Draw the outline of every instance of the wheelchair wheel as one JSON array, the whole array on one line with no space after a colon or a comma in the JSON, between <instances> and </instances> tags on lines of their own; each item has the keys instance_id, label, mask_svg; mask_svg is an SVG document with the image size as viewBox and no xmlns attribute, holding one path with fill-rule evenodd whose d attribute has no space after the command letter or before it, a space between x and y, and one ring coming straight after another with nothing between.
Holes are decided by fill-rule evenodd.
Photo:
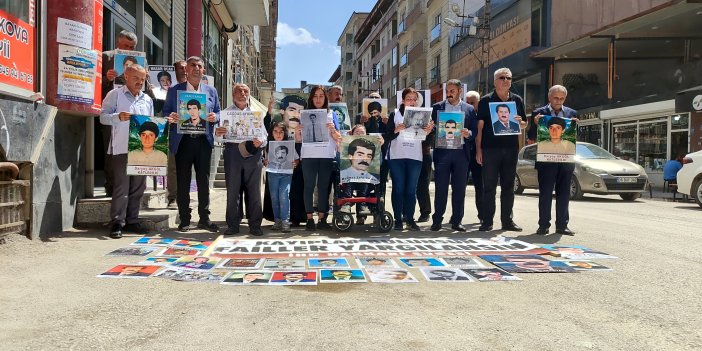
<instances>
[{"instance_id":1,"label":"wheelchair wheel","mask_svg":"<svg viewBox=\"0 0 702 351\"><path fill-rule=\"evenodd\" d=\"M379 231L380 232L385 233L389 232L392 228L394 223L392 215L387 210L377 217L376 225Z\"/></svg>"},{"instance_id":2,"label":"wheelchair wheel","mask_svg":"<svg viewBox=\"0 0 702 351\"><path fill-rule=\"evenodd\" d=\"M344 232L342 231L347 231L352 227L353 223L353 218L351 214L343 213L338 213L340 214L335 214L333 218L333 226L338 230Z\"/></svg>"}]
</instances>

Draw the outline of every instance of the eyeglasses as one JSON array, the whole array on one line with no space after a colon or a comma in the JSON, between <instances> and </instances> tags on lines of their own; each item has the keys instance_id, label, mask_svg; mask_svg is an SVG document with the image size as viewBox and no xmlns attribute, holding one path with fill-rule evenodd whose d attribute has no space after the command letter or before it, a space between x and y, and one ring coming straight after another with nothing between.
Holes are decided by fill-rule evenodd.
<instances>
[{"instance_id":1,"label":"eyeglasses","mask_svg":"<svg viewBox=\"0 0 702 351\"><path fill-rule=\"evenodd\" d=\"M502 76L497 78L500 80L504 80L511 81L512 79L512 77L506 76Z\"/></svg>"}]
</instances>

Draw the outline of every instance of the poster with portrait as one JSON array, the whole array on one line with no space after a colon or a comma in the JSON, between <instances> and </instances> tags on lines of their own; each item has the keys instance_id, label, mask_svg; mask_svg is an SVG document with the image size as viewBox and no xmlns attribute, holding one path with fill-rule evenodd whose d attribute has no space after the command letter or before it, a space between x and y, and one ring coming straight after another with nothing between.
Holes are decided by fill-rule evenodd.
<instances>
[{"instance_id":1,"label":"poster with portrait","mask_svg":"<svg viewBox=\"0 0 702 351\"><path fill-rule=\"evenodd\" d=\"M359 267L366 268L399 268L398 264L390 257L370 256L365 256L363 257L355 257L356 261Z\"/></svg>"},{"instance_id":2,"label":"poster with portrait","mask_svg":"<svg viewBox=\"0 0 702 351\"><path fill-rule=\"evenodd\" d=\"M517 112L516 103L513 101L509 101L505 102L490 102L489 107L491 118L493 132L495 136L513 135L517 135L521 133L519 124L515 118Z\"/></svg>"},{"instance_id":3,"label":"poster with portrait","mask_svg":"<svg viewBox=\"0 0 702 351\"><path fill-rule=\"evenodd\" d=\"M473 282L476 281L463 271L457 268L436 268L426 267L420 269L420 270L427 281L434 282Z\"/></svg>"},{"instance_id":4,"label":"poster with portrait","mask_svg":"<svg viewBox=\"0 0 702 351\"><path fill-rule=\"evenodd\" d=\"M361 114L365 117L376 117L377 120L387 120L388 116L388 103L387 99L364 98L362 101L362 109Z\"/></svg>"},{"instance_id":5,"label":"poster with portrait","mask_svg":"<svg viewBox=\"0 0 702 351\"><path fill-rule=\"evenodd\" d=\"M336 113L339 124L339 131L349 131L353 125L353 119L350 115L348 110L347 103L328 103L329 109Z\"/></svg>"},{"instance_id":6,"label":"poster with portrait","mask_svg":"<svg viewBox=\"0 0 702 351\"><path fill-rule=\"evenodd\" d=\"M217 271L213 270L209 271L203 271L179 268L175 267L168 267L154 275L154 277L174 280L178 281L195 282L205 282L218 283L222 281L229 272L227 271Z\"/></svg>"},{"instance_id":7,"label":"poster with portrait","mask_svg":"<svg viewBox=\"0 0 702 351\"><path fill-rule=\"evenodd\" d=\"M175 72L175 67L171 65L150 65L147 67L149 83L152 84L152 91L156 99L165 100L169 88L177 84Z\"/></svg>"},{"instance_id":8,"label":"poster with portrait","mask_svg":"<svg viewBox=\"0 0 702 351\"><path fill-rule=\"evenodd\" d=\"M403 117L403 123L405 127L400 133L400 138L407 140L417 140L421 141L425 140L427 134L424 130L431 119L432 108L406 107Z\"/></svg>"},{"instance_id":9,"label":"poster with portrait","mask_svg":"<svg viewBox=\"0 0 702 351\"><path fill-rule=\"evenodd\" d=\"M440 258L450 267L471 268L484 268L487 266L476 257L470 256L444 256Z\"/></svg>"},{"instance_id":10,"label":"poster with portrait","mask_svg":"<svg viewBox=\"0 0 702 351\"><path fill-rule=\"evenodd\" d=\"M321 269L319 281L322 283L358 283L367 281L365 275L361 269Z\"/></svg>"},{"instance_id":11,"label":"poster with portrait","mask_svg":"<svg viewBox=\"0 0 702 351\"><path fill-rule=\"evenodd\" d=\"M271 285L317 285L317 271L274 271L272 275L270 282Z\"/></svg>"},{"instance_id":12,"label":"poster with portrait","mask_svg":"<svg viewBox=\"0 0 702 351\"><path fill-rule=\"evenodd\" d=\"M308 265L310 269L317 268L349 268L350 266L348 261L344 258L316 258L314 259L308 259Z\"/></svg>"},{"instance_id":13,"label":"poster with portrait","mask_svg":"<svg viewBox=\"0 0 702 351\"><path fill-rule=\"evenodd\" d=\"M156 256L152 257L148 257L143 261L138 264L153 265L168 266L177 260L179 258L173 257L163 257Z\"/></svg>"},{"instance_id":14,"label":"poster with portrait","mask_svg":"<svg viewBox=\"0 0 702 351\"><path fill-rule=\"evenodd\" d=\"M149 237L141 237L134 242L129 245L146 246L169 246L176 240L171 238Z\"/></svg>"},{"instance_id":15,"label":"poster with portrait","mask_svg":"<svg viewBox=\"0 0 702 351\"><path fill-rule=\"evenodd\" d=\"M415 283L419 281L406 269L394 268L367 268L366 272L371 282L378 283Z\"/></svg>"},{"instance_id":16,"label":"poster with portrait","mask_svg":"<svg viewBox=\"0 0 702 351\"><path fill-rule=\"evenodd\" d=\"M302 142L310 144L325 144L329 142L330 134L327 127L328 119L328 114L326 109L308 109L301 111L300 117L300 123L303 127L302 132Z\"/></svg>"},{"instance_id":17,"label":"poster with portrait","mask_svg":"<svg viewBox=\"0 0 702 351\"><path fill-rule=\"evenodd\" d=\"M512 273L572 273L577 271L561 261L551 261L543 257L536 255L482 255L479 257L506 271Z\"/></svg>"},{"instance_id":18,"label":"poster with portrait","mask_svg":"<svg viewBox=\"0 0 702 351\"><path fill-rule=\"evenodd\" d=\"M518 281L522 280L522 279L497 268L480 268L478 269L469 268L461 270L463 271L480 282L501 281Z\"/></svg>"},{"instance_id":19,"label":"poster with portrait","mask_svg":"<svg viewBox=\"0 0 702 351\"><path fill-rule=\"evenodd\" d=\"M377 136L356 136L348 135L343 137L339 151L340 155L340 181L342 184L353 183L360 183L379 184L380 165L381 153L381 146Z\"/></svg>"},{"instance_id":20,"label":"poster with portrait","mask_svg":"<svg viewBox=\"0 0 702 351\"><path fill-rule=\"evenodd\" d=\"M563 262L570 267L571 267L577 271L584 272L607 271L611 271L612 269L603 265L591 261L577 260L565 260L561 262Z\"/></svg>"},{"instance_id":21,"label":"poster with portrait","mask_svg":"<svg viewBox=\"0 0 702 351\"><path fill-rule=\"evenodd\" d=\"M125 247L119 248L108 253L104 256L146 256L150 254L158 249L157 247L137 247L134 246L130 247Z\"/></svg>"},{"instance_id":22,"label":"poster with portrait","mask_svg":"<svg viewBox=\"0 0 702 351\"><path fill-rule=\"evenodd\" d=\"M268 145L267 160L267 172L273 173L292 174L294 169L293 164L295 156L295 142L292 140L286 140L282 141L269 141Z\"/></svg>"},{"instance_id":23,"label":"poster with portrait","mask_svg":"<svg viewBox=\"0 0 702 351\"><path fill-rule=\"evenodd\" d=\"M575 162L577 130L577 123L568 118L545 115L540 118L538 122L537 137L537 162L571 163Z\"/></svg>"},{"instance_id":24,"label":"poster with portrait","mask_svg":"<svg viewBox=\"0 0 702 351\"><path fill-rule=\"evenodd\" d=\"M465 114L461 112L438 112L438 118L435 148L442 149L461 149L464 142L461 132L462 131Z\"/></svg>"},{"instance_id":25,"label":"poster with portrait","mask_svg":"<svg viewBox=\"0 0 702 351\"><path fill-rule=\"evenodd\" d=\"M178 110L179 120L177 124L177 132L180 134L205 134L207 131L206 110L207 111L206 105L207 97L205 93L199 93L183 91L178 91Z\"/></svg>"},{"instance_id":26,"label":"poster with portrait","mask_svg":"<svg viewBox=\"0 0 702 351\"><path fill-rule=\"evenodd\" d=\"M207 250L212 243L212 241L203 241L205 242L195 240L191 240L183 239L184 240L179 240L173 243L172 246L174 247L183 248L187 248L197 250Z\"/></svg>"},{"instance_id":27,"label":"poster with portrait","mask_svg":"<svg viewBox=\"0 0 702 351\"><path fill-rule=\"evenodd\" d=\"M233 271L222 280L221 284L228 285L268 285L272 276L272 272L268 271Z\"/></svg>"},{"instance_id":28,"label":"poster with portrait","mask_svg":"<svg viewBox=\"0 0 702 351\"><path fill-rule=\"evenodd\" d=\"M431 94L430 90L416 90L417 94L417 98L416 107L428 107L428 108L432 107L431 100ZM396 106L399 107L403 103L402 94L403 90L398 90L396 93Z\"/></svg>"},{"instance_id":29,"label":"poster with portrait","mask_svg":"<svg viewBox=\"0 0 702 351\"><path fill-rule=\"evenodd\" d=\"M176 257L189 256L197 256L202 254L202 251L185 247L168 247L159 252L156 256Z\"/></svg>"},{"instance_id":30,"label":"poster with portrait","mask_svg":"<svg viewBox=\"0 0 702 351\"><path fill-rule=\"evenodd\" d=\"M576 245L541 245L542 248L549 250L548 254L553 256L571 260L583 260L616 259L619 257L591 249L584 246Z\"/></svg>"},{"instance_id":31,"label":"poster with portrait","mask_svg":"<svg viewBox=\"0 0 702 351\"><path fill-rule=\"evenodd\" d=\"M262 141L267 139L267 133L263 124L263 111L251 111L227 110L220 111L220 127L226 128L226 133L221 137L221 141L227 143L239 143L256 139Z\"/></svg>"},{"instance_id":32,"label":"poster with portrait","mask_svg":"<svg viewBox=\"0 0 702 351\"><path fill-rule=\"evenodd\" d=\"M306 270L306 259L265 259L264 265L263 269L268 270Z\"/></svg>"},{"instance_id":33,"label":"poster with portrait","mask_svg":"<svg viewBox=\"0 0 702 351\"><path fill-rule=\"evenodd\" d=\"M447 265L440 259L438 258L431 258L411 257L411 258L408 257L404 258L399 259L402 263L408 267L443 267Z\"/></svg>"},{"instance_id":34,"label":"poster with portrait","mask_svg":"<svg viewBox=\"0 0 702 351\"><path fill-rule=\"evenodd\" d=\"M307 102L308 94L302 93L290 94L286 94L278 92L274 92L273 95L274 102L271 108L271 118L272 122L284 122L288 127L288 136L293 139L296 128L300 125L300 114L307 106Z\"/></svg>"},{"instance_id":35,"label":"poster with portrait","mask_svg":"<svg viewBox=\"0 0 702 351\"><path fill-rule=\"evenodd\" d=\"M178 259L173 263L171 265L175 267L179 267L188 269L203 270L209 270L214 268L219 262L221 258L213 257L209 257L193 255L194 256L183 256Z\"/></svg>"},{"instance_id":36,"label":"poster with portrait","mask_svg":"<svg viewBox=\"0 0 702 351\"><path fill-rule=\"evenodd\" d=\"M123 265L118 265L98 275L97 277L118 278L146 278L150 276L157 271L163 267L156 265Z\"/></svg>"},{"instance_id":37,"label":"poster with portrait","mask_svg":"<svg viewBox=\"0 0 702 351\"><path fill-rule=\"evenodd\" d=\"M259 258L249 259L240 258L242 259L234 258L231 259L225 259L219 262L219 264L214 268L229 269L259 269L263 263L264 259Z\"/></svg>"},{"instance_id":38,"label":"poster with portrait","mask_svg":"<svg viewBox=\"0 0 702 351\"><path fill-rule=\"evenodd\" d=\"M121 50L117 49L116 51L115 49L113 68L117 75L114 80L114 89L118 89L125 84L125 80L124 73L126 67L132 64L138 64L146 69L146 59L145 52L125 50Z\"/></svg>"},{"instance_id":39,"label":"poster with portrait","mask_svg":"<svg viewBox=\"0 0 702 351\"><path fill-rule=\"evenodd\" d=\"M155 117L139 115L131 115L129 127L127 170L128 175L167 175L168 153L168 136L165 132L168 125L167 118L163 117Z\"/></svg>"}]
</instances>

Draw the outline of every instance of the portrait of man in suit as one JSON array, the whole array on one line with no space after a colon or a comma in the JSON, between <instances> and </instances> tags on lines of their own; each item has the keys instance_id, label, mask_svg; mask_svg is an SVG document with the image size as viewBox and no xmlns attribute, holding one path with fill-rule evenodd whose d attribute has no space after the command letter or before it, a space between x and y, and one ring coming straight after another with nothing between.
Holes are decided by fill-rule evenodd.
<instances>
[{"instance_id":1,"label":"portrait of man in suit","mask_svg":"<svg viewBox=\"0 0 702 351\"><path fill-rule=\"evenodd\" d=\"M328 142L329 138L329 133L324 125L325 125L326 121L326 116L320 116L316 113L308 113L305 119L303 113L303 142L312 143L317 143Z\"/></svg>"},{"instance_id":2,"label":"portrait of man in suit","mask_svg":"<svg viewBox=\"0 0 702 351\"><path fill-rule=\"evenodd\" d=\"M518 123L514 121L510 121L509 119L511 111L510 107L506 104L498 104L496 108L497 121L493 123L493 130L495 135L504 134L516 134L520 133L520 128Z\"/></svg>"}]
</instances>

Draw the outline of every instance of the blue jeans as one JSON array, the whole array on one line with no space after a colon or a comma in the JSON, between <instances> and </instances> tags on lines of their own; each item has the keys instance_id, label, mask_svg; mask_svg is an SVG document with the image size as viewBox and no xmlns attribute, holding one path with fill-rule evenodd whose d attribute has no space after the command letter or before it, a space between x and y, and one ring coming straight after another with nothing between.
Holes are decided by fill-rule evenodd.
<instances>
[{"instance_id":1,"label":"blue jeans","mask_svg":"<svg viewBox=\"0 0 702 351\"><path fill-rule=\"evenodd\" d=\"M289 194L292 177L292 174L284 174L267 172L267 176L273 212L275 221L285 221L289 220L290 206Z\"/></svg>"},{"instance_id":2,"label":"blue jeans","mask_svg":"<svg viewBox=\"0 0 702 351\"><path fill-rule=\"evenodd\" d=\"M392 182L392 203L395 221L400 222L404 221L409 222L414 222L413 218L416 204L416 190L419 177L421 170L422 162L410 159L395 159L393 160L388 160Z\"/></svg>"}]
</instances>

